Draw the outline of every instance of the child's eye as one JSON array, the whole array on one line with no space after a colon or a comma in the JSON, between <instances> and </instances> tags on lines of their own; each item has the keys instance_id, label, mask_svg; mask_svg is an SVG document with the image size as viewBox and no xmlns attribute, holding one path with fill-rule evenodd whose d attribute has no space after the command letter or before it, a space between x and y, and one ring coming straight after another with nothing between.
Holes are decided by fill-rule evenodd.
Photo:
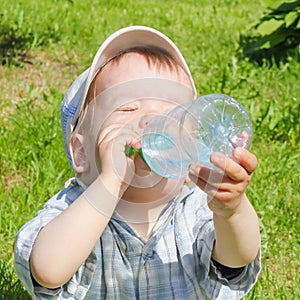
<instances>
[{"instance_id":1,"label":"child's eye","mask_svg":"<svg viewBox=\"0 0 300 300\"><path fill-rule=\"evenodd\" d=\"M135 105L125 105L123 106L122 106L117 109L118 111L122 111L127 112L135 111L139 108Z\"/></svg>"}]
</instances>

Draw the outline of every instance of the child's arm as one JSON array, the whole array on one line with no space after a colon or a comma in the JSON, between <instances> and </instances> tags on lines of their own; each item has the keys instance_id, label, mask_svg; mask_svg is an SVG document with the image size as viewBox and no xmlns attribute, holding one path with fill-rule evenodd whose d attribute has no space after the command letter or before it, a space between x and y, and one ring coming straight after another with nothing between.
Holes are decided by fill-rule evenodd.
<instances>
[{"instance_id":1,"label":"child's arm","mask_svg":"<svg viewBox=\"0 0 300 300\"><path fill-rule=\"evenodd\" d=\"M34 278L38 283L45 287L52 288L58 287L68 281L86 259L91 252L110 219L110 215L107 213L109 209L104 209L105 213L102 213L94 208L88 201L83 194L57 217L43 228L37 237L31 253L30 260L31 271ZM101 202L105 205L112 207L118 203L118 196L117 183L110 181L110 192L107 191L108 186L105 187L104 179L99 177L87 190L92 189L98 199L101 194Z\"/></svg>"},{"instance_id":2,"label":"child's arm","mask_svg":"<svg viewBox=\"0 0 300 300\"><path fill-rule=\"evenodd\" d=\"M132 159L127 157L124 152L125 145L128 141L133 139L134 135L130 132L126 135L118 136L119 128L115 128L100 138L99 145L99 153L102 169L97 179L85 190L81 196L77 199L65 210L42 229L38 235L32 249L30 260L30 265L32 274L35 280L44 287L51 288L59 287L68 281L90 254L109 221L119 200L127 188L134 170ZM118 158L116 164L123 167L116 172L116 167L112 161L112 157ZM112 155L113 151L117 151Z\"/></svg>"},{"instance_id":3,"label":"child's arm","mask_svg":"<svg viewBox=\"0 0 300 300\"><path fill-rule=\"evenodd\" d=\"M224 171L222 175L195 164L191 165L190 170L190 178L202 189L208 194L208 204L210 208L214 213L214 220L216 239L212 255L212 258L224 265L235 268L247 265L254 260L258 253L260 245L260 235L258 218L254 209L246 196L245 191L251 179L252 173L256 168L258 163L256 158L253 154L246 150L238 147L234 152L234 157L239 163L239 164L219 153L214 153L211 158L213 163Z\"/></svg>"}]
</instances>

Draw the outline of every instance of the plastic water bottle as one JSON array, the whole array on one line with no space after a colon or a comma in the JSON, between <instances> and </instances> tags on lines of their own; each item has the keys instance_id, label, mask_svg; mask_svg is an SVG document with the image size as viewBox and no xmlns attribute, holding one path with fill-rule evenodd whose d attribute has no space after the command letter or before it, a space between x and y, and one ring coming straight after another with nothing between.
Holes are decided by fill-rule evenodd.
<instances>
[{"instance_id":1,"label":"plastic water bottle","mask_svg":"<svg viewBox=\"0 0 300 300\"><path fill-rule=\"evenodd\" d=\"M210 94L199 98L195 101L186 103L178 106L168 113L163 115L159 115L152 118L145 128L142 137L142 147L139 151L146 162L153 171L162 176L168 178L181 178L187 176L189 165L193 162L197 162L212 169L217 169L214 165L210 163L210 156L212 152L221 152L232 158L232 153L235 147L249 148L252 140L253 130L251 119L246 109L236 100L229 96L221 94Z\"/></svg>"}]
</instances>

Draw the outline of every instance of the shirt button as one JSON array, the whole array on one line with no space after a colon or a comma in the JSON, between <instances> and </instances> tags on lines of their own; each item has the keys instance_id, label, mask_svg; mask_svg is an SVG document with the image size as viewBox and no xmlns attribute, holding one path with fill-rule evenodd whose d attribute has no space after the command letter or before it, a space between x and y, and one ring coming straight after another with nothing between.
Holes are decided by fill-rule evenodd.
<instances>
[{"instance_id":1,"label":"shirt button","mask_svg":"<svg viewBox=\"0 0 300 300\"><path fill-rule=\"evenodd\" d=\"M148 255L148 258L153 258L155 254L155 251L153 250L151 250Z\"/></svg>"},{"instance_id":2,"label":"shirt button","mask_svg":"<svg viewBox=\"0 0 300 300\"><path fill-rule=\"evenodd\" d=\"M143 258L145 262L150 259L153 259L155 256L155 251L152 250L148 253L143 255Z\"/></svg>"}]
</instances>

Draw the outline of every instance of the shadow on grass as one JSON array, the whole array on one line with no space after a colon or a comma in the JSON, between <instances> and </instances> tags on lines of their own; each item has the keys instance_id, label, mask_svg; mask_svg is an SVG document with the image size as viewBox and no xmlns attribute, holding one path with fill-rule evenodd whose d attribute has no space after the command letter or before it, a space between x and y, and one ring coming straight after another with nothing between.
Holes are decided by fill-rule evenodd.
<instances>
[{"instance_id":1,"label":"shadow on grass","mask_svg":"<svg viewBox=\"0 0 300 300\"><path fill-rule=\"evenodd\" d=\"M23 63L29 63L27 57L27 53L31 46L34 37L30 34L25 35L7 26L1 26L0 31L0 63L3 65L15 65L19 66Z\"/></svg>"},{"instance_id":2,"label":"shadow on grass","mask_svg":"<svg viewBox=\"0 0 300 300\"><path fill-rule=\"evenodd\" d=\"M2 260L0 260L0 299L3 300L28 300L32 298L29 295L24 289L20 281L17 279L15 274L11 267L5 262Z\"/></svg>"}]
</instances>

